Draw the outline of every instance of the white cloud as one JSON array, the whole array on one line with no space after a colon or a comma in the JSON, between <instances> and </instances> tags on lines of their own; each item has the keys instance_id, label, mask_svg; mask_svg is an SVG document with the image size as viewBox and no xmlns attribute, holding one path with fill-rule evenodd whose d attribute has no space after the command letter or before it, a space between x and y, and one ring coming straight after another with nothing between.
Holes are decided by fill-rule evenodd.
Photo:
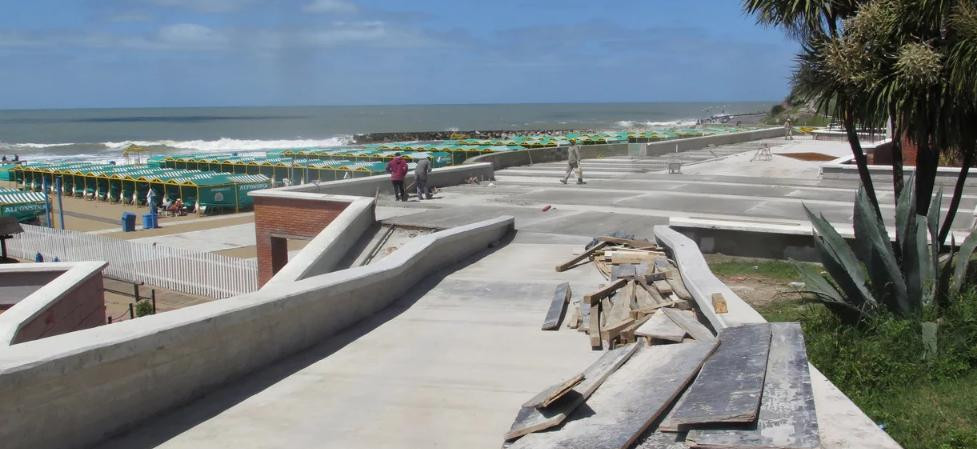
<instances>
[{"instance_id":1,"label":"white cloud","mask_svg":"<svg viewBox=\"0 0 977 449\"><path fill-rule=\"evenodd\" d=\"M359 8L354 4L346 0L313 0L312 2L304 6L303 10L312 13L355 13Z\"/></svg>"},{"instance_id":2,"label":"white cloud","mask_svg":"<svg viewBox=\"0 0 977 449\"><path fill-rule=\"evenodd\" d=\"M233 11L254 2L254 0L150 0L155 4L163 6L181 7L203 12L216 13Z\"/></svg>"},{"instance_id":3,"label":"white cloud","mask_svg":"<svg viewBox=\"0 0 977 449\"><path fill-rule=\"evenodd\" d=\"M158 43L166 47L190 49L210 49L223 47L228 41L227 36L208 27L196 24L185 23L165 26L159 30L157 35Z\"/></svg>"}]
</instances>

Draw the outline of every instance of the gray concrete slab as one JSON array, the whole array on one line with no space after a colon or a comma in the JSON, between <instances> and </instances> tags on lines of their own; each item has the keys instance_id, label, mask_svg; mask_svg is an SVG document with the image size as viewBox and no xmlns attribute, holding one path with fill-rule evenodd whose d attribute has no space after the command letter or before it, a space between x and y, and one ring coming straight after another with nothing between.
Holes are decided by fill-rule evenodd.
<instances>
[{"instance_id":1,"label":"gray concrete slab","mask_svg":"<svg viewBox=\"0 0 977 449\"><path fill-rule=\"evenodd\" d=\"M292 447L353 448L497 447L520 405L543 388L575 373L601 355L588 349L585 335L575 331L539 332L554 287L567 280L579 294L595 288L602 279L590 265L559 274L552 269L580 244L526 243L517 236L516 240L479 260L448 275L432 277L388 309L312 349L247 377L105 444L101 448L195 448L227 447L244 448Z\"/></svg>"}]
</instances>

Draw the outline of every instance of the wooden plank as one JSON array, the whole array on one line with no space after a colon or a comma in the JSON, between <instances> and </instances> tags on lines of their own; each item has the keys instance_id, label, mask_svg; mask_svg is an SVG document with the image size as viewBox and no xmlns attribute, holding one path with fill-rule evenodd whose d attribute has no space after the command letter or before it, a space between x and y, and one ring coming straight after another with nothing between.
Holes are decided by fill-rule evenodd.
<instances>
[{"instance_id":1,"label":"wooden plank","mask_svg":"<svg viewBox=\"0 0 977 449\"><path fill-rule=\"evenodd\" d=\"M600 348L602 345L599 324L600 326L600 318L599 303L591 303L589 317L589 329L588 331L592 348Z\"/></svg>"},{"instance_id":2,"label":"wooden plank","mask_svg":"<svg viewBox=\"0 0 977 449\"><path fill-rule=\"evenodd\" d=\"M657 243L646 240L632 239L628 239L606 236L600 236L595 239L599 242L630 246L634 248L660 248Z\"/></svg>"},{"instance_id":3,"label":"wooden plank","mask_svg":"<svg viewBox=\"0 0 977 449\"><path fill-rule=\"evenodd\" d=\"M575 266L579 263L589 258L593 254L607 246L609 242L599 242L598 244L567 262L563 264L556 266L556 271L561 272L565 271Z\"/></svg>"},{"instance_id":4,"label":"wooden plank","mask_svg":"<svg viewBox=\"0 0 977 449\"><path fill-rule=\"evenodd\" d=\"M672 288L674 293L681 299L686 300L690 300L694 299L684 284L684 280L679 270L677 268L672 271L673 276L667 281Z\"/></svg>"},{"instance_id":5,"label":"wooden plank","mask_svg":"<svg viewBox=\"0 0 977 449\"><path fill-rule=\"evenodd\" d=\"M636 341L635 334L635 330L643 324L649 319L650 319L651 315L644 315L640 317L635 317L632 323L620 332L621 341L624 343L630 343Z\"/></svg>"},{"instance_id":6,"label":"wooden plank","mask_svg":"<svg viewBox=\"0 0 977 449\"><path fill-rule=\"evenodd\" d=\"M715 340L715 337L708 328L696 320L689 312L678 310L671 308L664 308L662 309L668 317L680 327L682 328L693 338L700 341L710 341Z\"/></svg>"},{"instance_id":7,"label":"wooden plank","mask_svg":"<svg viewBox=\"0 0 977 449\"><path fill-rule=\"evenodd\" d=\"M611 279L612 281L620 279L632 279L636 276L635 266L630 264L624 265L612 265L611 272Z\"/></svg>"},{"instance_id":8,"label":"wooden plank","mask_svg":"<svg viewBox=\"0 0 977 449\"><path fill-rule=\"evenodd\" d=\"M610 345L614 339L618 337L622 332L633 324L635 320L631 318L626 318L626 319L611 326L602 329L602 335L603 341Z\"/></svg>"},{"instance_id":9,"label":"wooden plank","mask_svg":"<svg viewBox=\"0 0 977 449\"><path fill-rule=\"evenodd\" d=\"M687 441L691 447L711 449L718 448L743 449L767 448L814 449L820 447L819 433L809 369L802 332L798 323L771 323L771 341L762 397L757 422L747 428L715 429L694 429L688 432Z\"/></svg>"},{"instance_id":10,"label":"wooden plank","mask_svg":"<svg viewBox=\"0 0 977 449\"><path fill-rule=\"evenodd\" d=\"M681 342L686 335L686 331L675 323L664 313L659 311L654 314L647 322L635 331L635 335L677 342Z\"/></svg>"},{"instance_id":11,"label":"wooden plank","mask_svg":"<svg viewBox=\"0 0 977 449\"><path fill-rule=\"evenodd\" d=\"M666 296L672 294L673 290L668 282L664 280L657 280L652 283L654 288L658 290L661 295Z\"/></svg>"},{"instance_id":12,"label":"wooden plank","mask_svg":"<svg viewBox=\"0 0 977 449\"><path fill-rule=\"evenodd\" d=\"M569 283L563 283L557 286L548 311L541 328L543 330L555 330L559 329L560 322L565 312L566 306L570 299L571 295L571 291Z\"/></svg>"},{"instance_id":13,"label":"wooden plank","mask_svg":"<svg viewBox=\"0 0 977 449\"><path fill-rule=\"evenodd\" d=\"M568 314L565 321L567 328L574 329L578 329L580 322L580 309L581 305L579 301L570 303Z\"/></svg>"},{"instance_id":14,"label":"wooden plank","mask_svg":"<svg viewBox=\"0 0 977 449\"><path fill-rule=\"evenodd\" d=\"M591 306L580 300L579 304L580 316L579 325L577 330L586 334L589 330L590 320L590 314Z\"/></svg>"},{"instance_id":15,"label":"wooden plank","mask_svg":"<svg viewBox=\"0 0 977 449\"><path fill-rule=\"evenodd\" d=\"M685 437L684 433L675 433L655 431L647 433L639 439L635 449L688 449L685 443Z\"/></svg>"},{"instance_id":16,"label":"wooden plank","mask_svg":"<svg viewBox=\"0 0 977 449\"><path fill-rule=\"evenodd\" d=\"M618 279L599 290L584 296L584 304L594 304L614 293L614 292L627 284L628 280L626 279Z\"/></svg>"},{"instance_id":17,"label":"wooden plank","mask_svg":"<svg viewBox=\"0 0 977 449\"><path fill-rule=\"evenodd\" d=\"M582 373L584 378L581 382L574 386L571 391L561 399L545 409L541 410L534 407L525 407L521 408L505 439L510 440L517 437L558 425L564 421L570 413L589 398L593 393L608 377L612 373L628 360L638 349L637 345L632 344L611 350L605 353Z\"/></svg>"},{"instance_id":18,"label":"wooden plank","mask_svg":"<svg viewBox=\"0 0 977 449\"><path fill-rule=\"evenodd\" d=\"M726 301L724 297L721 293L713 293L711 296L711 300L715 313L719 314L723 314L728 313L727 305Z\"/></svg>"},{"instance_id":19,"label":"wooden plank","mask_svg":"<svg viewBox=\"0 0 977 449\"><path fill-rule=\"evenodd\" d=\"M651 424L667 409L695 375L705 360L717 345L716 341L656 346L644 346L623 366L608 379L586 402L587 407L578 408L561 428L551 431L527 435L513 443L510 449L533 449L550 448L573 449L624 449L632 446Z\"/></svg>"},{"instance_id":20,"label":"wooden plank","mask_svg":"<svg viewBox=\"0 0 977 449\"><path fill-rule=\"evenodd\" d=\"M656 253L646 252L624 251L604 251L604 259L614 264L635 264L653 261L656 256Z\"/></svg>"},{"instance_id":21,"label":"wooden plank","mask_svg":"<svg viewBox=\"0 0 977 449\"><path fill-rule=\"evenodd\" d=\"M629 293L627 286L611 299L604 299L610 303L610 308L605 308L606 320L602 325L605 327L617 326L621 322L630 318L631 304L631 297L626 295Z\"/></svg>"},{"instance_id":22,"label":"wooden plank","mask_svg":"<svg viewBox=\"0 0 977 449\"><path fill-rule=\"evenodd\" d=\"M634 292L635 296L635 309L651 309L660 304L644 286L636 284L636 287Z\"/></svg>"},{"instance_id":23,"label":"wooden plank","mask_svg":"<svg viewBox=\"0 0 977 449\"><path fill-rule=\"evenodd\" d=\"M525 403L521 407L545 408L568 393L575 386L581 382L584 377L583 372L578 374L562 382L553 385L545 389Z\"/></svg>"},{"instance_id":24,"label":"wooden plank","mask_svg":"<svg viewBox=\"0 0 977 449\"><path fill-rule=\"evenodd\" d=\"M716 353L708 359L694 382L659 426L658 430L672 432L731 423L748 424L756 420L762 394L771 337L770 324L760 323L722 329L718 337L720 345Z\"/></svg>"}]
</instances>

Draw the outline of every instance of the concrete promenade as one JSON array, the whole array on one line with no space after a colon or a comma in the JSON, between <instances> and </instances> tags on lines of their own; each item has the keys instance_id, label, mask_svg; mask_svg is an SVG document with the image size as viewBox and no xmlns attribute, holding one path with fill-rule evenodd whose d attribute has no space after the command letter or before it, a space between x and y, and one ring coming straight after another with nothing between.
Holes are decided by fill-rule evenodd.
<instances>
[{"instance_id":1,"label":"concrete promenade","mask_svg":"<svg viewBox=\"0 0 977 449\"><path fill-rule=\"evenodd\" d=\"M577 372L601 355L587 349L586 335L575 331L541 332L539 328L555 286L571 280L576 298L597 287L603 278L590 266L560 274L553 270L589 239L520 232L514 240L457 271L432 276L387 309L303 353L262 370L100 446L104 448L270 448L274 447L383 448L439 447L498 448L520 404L541 389Z\"/></svg>"},{"instance_id":2,"label":"concrete promenade","mask_svg":"<svg viewBox=\"0 0 977 449\"><path fill-rule=\"evenodd\" d=\"M800 138L791 142L775 139L714 147L702 150L641 159L622 157L582 161L586 185L563 185L558 182L565 172L565 162L544 163L496 171L496 182L444 188L435 201L416 203L381 203L392 207L423 208L423 212L385 220L389 223L415 226L432 225L445 227L472 222L502 213L516 216L517 229L588 236L618 230L650 238L650 226L688 219L703 219L764 225L786 225L802 229L810 229L803 205L826 216L831 221L842 228L851 226L853 203L858 186L857 180L823 180L818 177L819 166L825 162L797 160L784 154L812 152L834 157L850 154L847 143ZM955 230L967 230L973 223L973 212L977 202L977 185L968 185L954 223ZM886 181L875 185L888 226L895 225L892 186ZM750 161L761 144L769 144L774 155L771 161ZM670 160L683 161L682 174L666 174L665 167ZM943 206L950 202L948 191Z\"/></svg>"},{"instance_id":3,"label":"concrete promenade","mask_svg":"<svg viewBox=\"0 0 977 449\"><path fill-rule=\"evenodd\" d=\"M449 447L498 448L520 405L539 390L580 370L600 354L586 349L586 336L576 331L543 332L538 329L556 285L569 280L576 298L597 288L603 280L590 264L559 274L552 267L576 254L593 235L621 231L652 239L652 226L680 218L710 218L787 226L806 222L800 209L802 201L840 223L849 223L855 183L844 181L822 181L814 177L775 178L750 171L775 169L778 163L806 173L817 163L777 156L771 162L752 162L742 167L744 177L718 173L757 149L755 142L654 158L585 160L587 185L562 185L556 180L563 170L562 162L500 170L494 182L445 188L434 201L397 203L384 199L385 224L408 227L451 227L505 214L515 216L518 231L512 241L459 266L428 277L385 310L295 356L262 369L98 446L102 448L253 448L282 447L369 448ZM969 226L977 195L969 188L959 221L961 227ZM676 157L688 163L680 176L663 174L665 163ZM856 440L854 446L833 442L830 448L873 447ZM836 147L823 147L822 153L842 151ZM774 154L798 147L774 148Z\"/></svg>"}]
</instances>

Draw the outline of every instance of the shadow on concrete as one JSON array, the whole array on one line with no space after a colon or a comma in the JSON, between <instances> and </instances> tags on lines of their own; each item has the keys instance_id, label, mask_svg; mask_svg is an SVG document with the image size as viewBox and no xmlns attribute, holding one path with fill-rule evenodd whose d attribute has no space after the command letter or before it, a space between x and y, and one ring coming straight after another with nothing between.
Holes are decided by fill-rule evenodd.
<instances>
[{"instance_id":1,"label":"shadow on concrete","mask_svg":"<svg viewBox=\"0 0 977 449\"><path fill-rule=\"evenodd\" d=\"M491 247L430 275L419 282L405 295L378 313L357 323L311 347L273 362L267 366L247 374L199 397L186 404L166 411L142 421L131 428L108 438L92 447L103 449L135 449L154 448L245 400L309 366L327 357L404 312L451 274L477 262L504 247L514 239L516 230L501 241Z\"/></svg>"}]
</instances>

